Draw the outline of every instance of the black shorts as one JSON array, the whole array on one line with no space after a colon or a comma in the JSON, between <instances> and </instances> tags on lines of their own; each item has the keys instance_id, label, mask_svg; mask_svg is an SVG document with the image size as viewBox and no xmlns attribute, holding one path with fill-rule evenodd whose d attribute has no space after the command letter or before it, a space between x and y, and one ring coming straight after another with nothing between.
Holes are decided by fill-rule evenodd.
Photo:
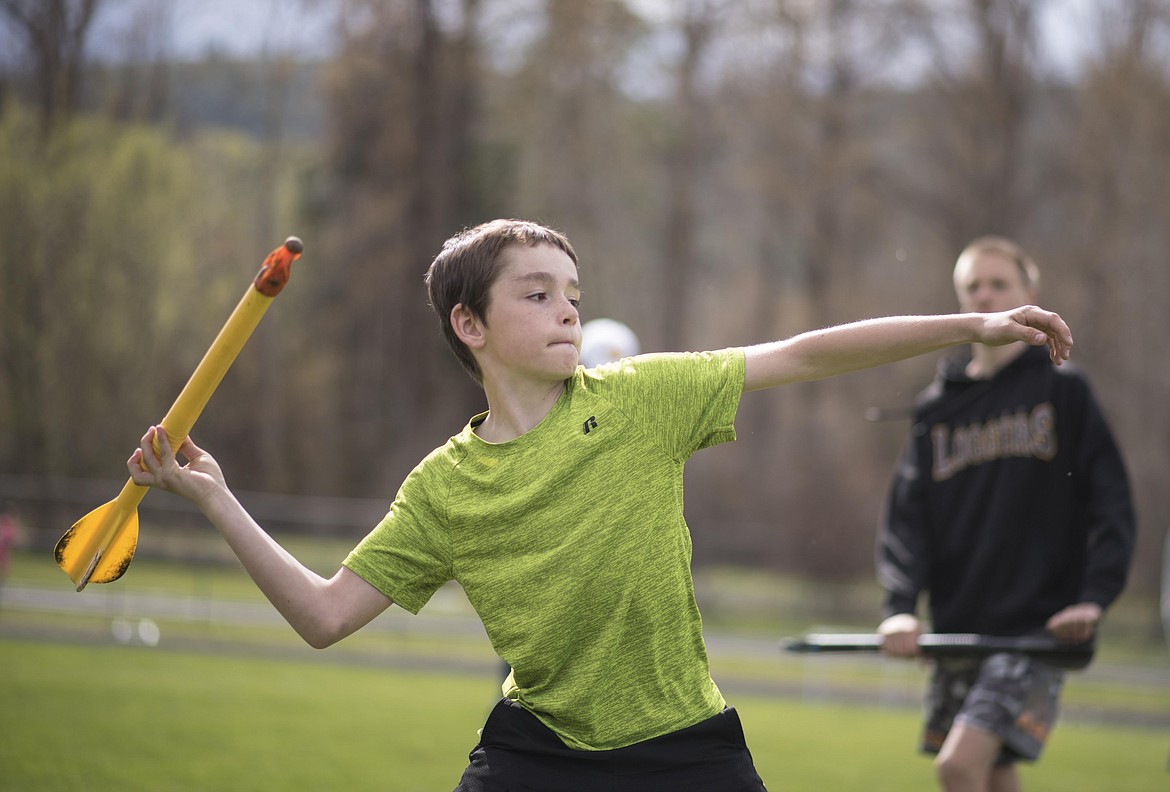
<instances>
[{"instance_id":1,"label":"black shorts","mask_svg":"<svg viewBox=\"0 0 1170 792\"><path fill-rule=\"evenodd\" d=\"M753 764L737 713L731 708L690 727L626 747L603 751L583 751L569 748L537 718L512 701L503 698L490 713L479 742L469 755L470 764L454 792L679 792L766 792Z\"/></svg>"}]
</instances>

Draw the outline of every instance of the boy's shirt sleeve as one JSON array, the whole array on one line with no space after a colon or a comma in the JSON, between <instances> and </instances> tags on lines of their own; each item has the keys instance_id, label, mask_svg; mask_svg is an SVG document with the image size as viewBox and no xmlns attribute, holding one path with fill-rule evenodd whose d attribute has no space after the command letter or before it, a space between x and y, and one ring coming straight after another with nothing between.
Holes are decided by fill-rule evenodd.
<instances>
[{"instance_id":1,"label":"boy's shirt sleeve","mask_svg":"<svg viewBox=\"0 0 1170 792\"><path fill-rule=\"evenodd\" d=\"M449 537L437 508L444 478L438 456L433 454L416 468L405 480L385 517L350 553L343 564L409 612L417 614L438 588L453 577Z\"/></svg>"},{"instance_id":2,"label":"boy's shirt sleeve","mask_svg":"<svg viewBox=\"0 0 1170 792\"><path fill-rule=\"evenodd\" d=\"M620 404L634 425L641 427L675 459L685 459L698 450L735 439L734 421L743 389L745 363L742 349L728 349L714 352L686 353L658 353L638 356L628 375L605 380L615 388L616 402Z\"/></svg>"}]
</instances>

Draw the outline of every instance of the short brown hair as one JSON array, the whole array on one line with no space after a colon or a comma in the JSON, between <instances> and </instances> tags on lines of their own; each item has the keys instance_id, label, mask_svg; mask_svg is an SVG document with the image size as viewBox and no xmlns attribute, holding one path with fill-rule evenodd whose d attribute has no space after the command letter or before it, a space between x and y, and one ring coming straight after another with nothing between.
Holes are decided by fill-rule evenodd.
<instances>
[{"instance_id":1,"label":"short brown hair","mask_svg":"<svg viewBox=\"0 0 1170 792\"><path fill-rule=\"evenodd\" d=\"M1038 291L1040 283L1040 274L1039 269L1035 263L1019 244L1007 238L998 236L985 236L974 239L966 246L956 261L956 267L965 258L984 253L997 253L1014 262L1020 271L1025 287Z\"/></svg>"},{"instance_id":2,"label":"short brown hair","mask_svg":"<svg viewBox=\"0 0 1170 792\"><path fill-rule=\"evenodd\" d=\"M519 245L533 247L543 244L555 246L568 255L576 267L578 258L566 235L534 222L510 219L496 219L462 231L446 241L428 268L425 278L430 304L437 314L444 337L462 366L481 385L482 375L472 353L454 332L450 317L456 305L463 304L479 321L485 321L490 288L498 276L501 253L509 247Z\"/></svg>"}]
</instances>

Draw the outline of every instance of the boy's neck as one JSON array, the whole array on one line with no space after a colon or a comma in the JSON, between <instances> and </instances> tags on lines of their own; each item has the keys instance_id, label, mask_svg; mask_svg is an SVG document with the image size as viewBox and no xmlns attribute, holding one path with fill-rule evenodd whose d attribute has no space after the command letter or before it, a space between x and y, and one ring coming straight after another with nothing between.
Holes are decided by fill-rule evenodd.
<instances>
[{"instance_id":1,"label":"boy's neck","mask_svg":"<svg viewBox=\"0 0 1170 792\"><path fill-rule=\"evenodd\" d=\"M488 404L488 416L474 431L480 438L490 443L500 443L512 440L528 432L542 421L554 407L565 387L565 381L559 381L553 385L517 388L502 387L485 379L484 388Z\"/></svg>"}]
</instances>

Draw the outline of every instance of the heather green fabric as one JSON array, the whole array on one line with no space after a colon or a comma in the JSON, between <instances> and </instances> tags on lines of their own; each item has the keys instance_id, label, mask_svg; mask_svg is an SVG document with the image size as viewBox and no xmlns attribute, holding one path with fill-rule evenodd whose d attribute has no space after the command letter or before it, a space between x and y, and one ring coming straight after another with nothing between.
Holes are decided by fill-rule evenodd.
<instances>
[{"instance_id":1,"label":"heather green fabric","mask_svg":"<svg viewBox=\"0 0 1170 792\"><path fill-rule=\"evenodd\" d=\"M555 406L540 424L519 438L500 444L485 443L473 431L486 415L476 416L461 433L428 456L407 478L385 518L352 552L344 564L407 610L416 613L447 580L459 581L479 615L498 654L513 667L503 693L532 712L571 747L584 750L614 749L684 728L719 712L726 704L710 676L690 571L691 539L683 517L683 465L690 454L706 446L734 439L733 421L743 387L744 357L740 349L719 352L646 355L588 370L579 367Z\"/></svg>"}]
</instances>

